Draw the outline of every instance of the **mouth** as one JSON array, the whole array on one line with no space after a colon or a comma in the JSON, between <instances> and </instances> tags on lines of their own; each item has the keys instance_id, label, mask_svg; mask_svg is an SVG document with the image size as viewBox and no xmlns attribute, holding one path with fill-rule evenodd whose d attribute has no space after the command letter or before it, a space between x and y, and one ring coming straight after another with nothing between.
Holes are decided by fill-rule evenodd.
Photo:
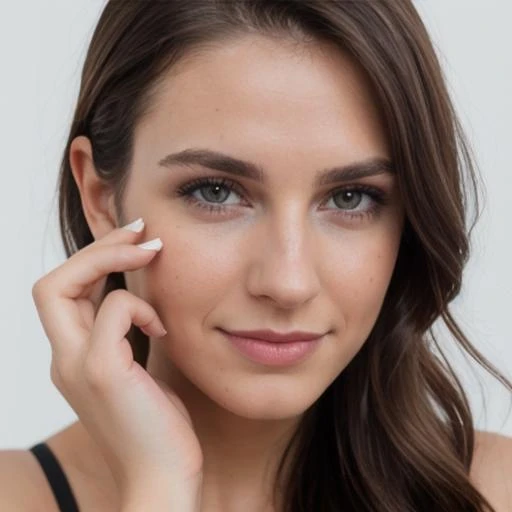
<instances>
[{"instance_id":1,"label":"mouth","mask_svg":"<svg viewBox=\"0 0 512 512\"><path fill-rule=\"evenodd\" d=\"M286 333L281 333L268 329L238 331L219 329L229 335L239 337L239 338L260 340L272 343L285 343L309 341L315 341L322 337L325 333L320 333L309 331L299 331L297 330Z\"/></svg>"},{"instance_id":2,"label":"mouth","mask_svg":"<svg viewBox=\"0 0 512 512\"><path fill-rule=\"evenodd\" d=\"M290 341L284 341L281 336L278 341L272 341L236 335L231 332L225 331L220 329L232 347L236 349L239 354L253 362L269 366L286 366L300 363L313 354L319 346L324 336L306 339L297 339L297 335Z\"/></svg>"}]
</instances>

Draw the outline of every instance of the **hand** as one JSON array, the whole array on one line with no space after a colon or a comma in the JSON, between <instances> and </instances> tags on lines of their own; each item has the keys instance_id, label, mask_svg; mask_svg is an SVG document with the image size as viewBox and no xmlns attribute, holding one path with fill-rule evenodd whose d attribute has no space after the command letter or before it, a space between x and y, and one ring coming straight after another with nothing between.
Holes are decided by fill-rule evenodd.
<instances>
[{"instance_id":1,"label":"hand","mask_svg":"<svg viewBox=\"0 0 512 512\"><path fill-rule=\"evenodd\" d=\"M108 273L134 270L149 264L158 252L140 248L135 244L141 234L119 228L77 252L61 265L37 281L33 286L32 295L41 321L52 348L51 377L53 382L74 410L89 433L97 443L119 487L121 494L147 486L153 490L157 485L198 490L202 476L203 454L190 417L183 403L173 391L162 382L152 378L146 370L134 360L131 347L125 336L133 323L149 336L157 338L162 336L165 330L154 308L144 301L125 290L113 290L98 304Z\"/></svg>"}]
</instances>

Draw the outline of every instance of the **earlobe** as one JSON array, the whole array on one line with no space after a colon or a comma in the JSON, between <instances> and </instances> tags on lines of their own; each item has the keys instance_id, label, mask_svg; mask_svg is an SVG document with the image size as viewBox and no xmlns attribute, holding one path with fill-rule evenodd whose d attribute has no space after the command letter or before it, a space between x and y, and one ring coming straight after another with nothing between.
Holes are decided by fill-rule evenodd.
<instances>
[{"instance_id":1,"label":"earlobe","mask_svg":"<svg viewBox=\"0 0 512 512\"><path fill-rule=\"evenodd\" d=\"M93 159L92 145L89 138L82 136L78 136L71 142L69 153L69 160L72 173L76 184L79 190L83 212L95 240L98 240L117 227L117 221L113 205L113 188L97 175Z\"/></svg>"}]
</instances>

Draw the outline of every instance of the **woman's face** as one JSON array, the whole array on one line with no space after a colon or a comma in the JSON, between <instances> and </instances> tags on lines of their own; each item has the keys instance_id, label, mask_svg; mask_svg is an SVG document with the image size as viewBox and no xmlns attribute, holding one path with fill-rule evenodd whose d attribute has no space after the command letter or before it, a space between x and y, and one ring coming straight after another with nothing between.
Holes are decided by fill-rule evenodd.
<instances>
[{"instance_id":1,"label":"woman's face","mask_svg":"<svg viewBox=\"0 0 512 512\"><path fill-rule=\"evenodd\" d=\"M142 216L147 226L144 240L161 237L164 248L146 268L126 274L127 288L154 305L168 331L167 337L152 342L150 361L163 360L176 387L189 382L214 403L242 417L267 419L298 416L313 404L360 350L378 317L395 264L403 225L403 212L395 176L390 171L362 178L323 183L317 175L325 169L390 157L386 134L364 75L348 57L329 47L316 45L309 48L252 37L218 47L185 62L168 74L151 111L136 128L133 165L124 203L126 222ZM220 330L271 329L280 332L299 330L327 333L316 350L306 359L293 365L271 366L252 361L235 349ZM172 163L168 155L192 149L214 151L258 165L263 175L262 181L213 169L198 163ZM189 197L180 194L192 181L205 178L214 179L189 192Z\"/></svg>"}]
</instances>

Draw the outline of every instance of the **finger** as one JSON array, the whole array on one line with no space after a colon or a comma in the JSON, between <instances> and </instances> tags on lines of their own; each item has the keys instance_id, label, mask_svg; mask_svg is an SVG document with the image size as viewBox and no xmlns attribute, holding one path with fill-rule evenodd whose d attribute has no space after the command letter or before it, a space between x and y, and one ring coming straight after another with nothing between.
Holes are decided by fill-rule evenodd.
<instances>
[{"instance_id":1,"label":"finger","mask_svg":"<svg viewBox=\"0 0 512 512\"><path fill-rule=\"evenodd\" d=\"M125 242L132 243L139 239L144 231L145 225L141 218L125 226L112 229L112 230L102 237L97 239L80 250L83 252L100 245L107 245Z\"/></svg>"},{"instance_id":2,"label":"finger","mask_svg":"<svg viewBox=\"0 0 512 512\"><path fill-rule=\"evenodd\" d=\"M108 245L134 244L140 237L140 232L129 231L126 227L114 229L102 238L90 244L74 254L70 256L66 262L49 272L41 279L35 283L32 290L34 299L43 294L44 291L54 289L62 279L66 279L66 274L71 264L89 254L94 252L100 247ZM141 224L142 229L145 227Z\"/></svg>"},{"instance_id":3,"label":"finger","mask_svg":"<svg viewBox=\"0 0 512 512\"><path fill-rule=\"evenodd\" d=\"M82 252L88 252L101 245L109 245L118 244L122 242L128 242L133 243L138 240L146 225L141 217L135 221L120 228L114 229L101 238L82 249ZM94 304L98 305L103 297L104 295L107 276L97 281L92 287L89 296Z\"/></svg>"},{"instance_id":4,"label":"finger","mask_svg":"<svg viewBox=\"0 0 512 512\"><path fill-rule=\"evenodd\" d=\"M41 281L39 288L37 282L33 290L33 294L41 321L54 350L59 351L67 351L72 344L77 348L85 342L88 335L88 329L92 323L91 312L96 309L96 305L91 302L89 309L83 302L79 308L78 297L87 299L87 290L97 281L112 272L120 272L137 269L149 263L155 256L157 251L142 249L134 245L124 244L99 246L89 253L78 253L68 260L50 275L44 277Z\"/></svg>"},{"instance_id":5,"label":"finger","mask_svg":"<svg viewBox=\"0 0 512 512\"><path fill-rule=\"evenodd\" d=\"M158 337L163 335L165 330L154 308L142 299L125 290L116 290L107 295L98 311L87 350L87 360L99 382L103 383L130 370L133 364L133 354L128 342L125 337L134 323L148 334Z\"/></svg>"},{"instance_id":6,"label":"finger","mask_svg":"<svg viewBox=\"0 0 512 512\"><path fill-rule=\"evenodd\" d=\"M157 251L142 249L136 245L125 243L116 243L118 244L98 245L88 251L81 251L71 256L68 260L45 276L34 285L33 292L35 299L50 299L54 297L76 298L84 295L84 291L99 280L114 272L120 272L134 270L147 263L155 256Z\"/></svg>"}]
</instances>

